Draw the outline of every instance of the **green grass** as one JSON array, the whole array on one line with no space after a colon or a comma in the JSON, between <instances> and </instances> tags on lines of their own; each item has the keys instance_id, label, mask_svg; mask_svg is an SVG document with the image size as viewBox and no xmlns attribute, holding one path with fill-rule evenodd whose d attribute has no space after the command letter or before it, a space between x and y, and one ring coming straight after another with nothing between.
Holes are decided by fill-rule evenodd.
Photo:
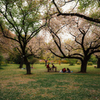
<instances>
[{"instance_id":1,"label":"green grass","mask_svg":"<svg viewBox=\"0 0 100 100\"><path fill-rule=\"evenodd\" d=\"M0 100L100 100L100 69L95 68L92 66L88 66L87 69L87 73L78 73L76 72L80 71L80 65L70 66L67 64L56 65L58 71L65 67L65 68L69 68L74 72L72 73L67 73L51 72L47 72L47 71L46 67L42 64L37 64L33 65L34 69L32 69L32 74L30 75L26 75L26 70L24 69L18 69L18 65L16 64L11 64L13 65L1 66L0 69Z\"/></svg>"}]
</instances>

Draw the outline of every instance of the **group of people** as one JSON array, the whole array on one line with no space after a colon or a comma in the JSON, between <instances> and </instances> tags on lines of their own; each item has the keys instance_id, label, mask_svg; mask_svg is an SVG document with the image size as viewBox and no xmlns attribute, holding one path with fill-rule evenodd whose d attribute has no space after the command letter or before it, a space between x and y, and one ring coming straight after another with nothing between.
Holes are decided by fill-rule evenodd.
<instances>
[{"instance_id":1,"label":"group of people","mask_svg":"<svg viewBox=\"0 0 100 100\"><path fill-rule=\"evenodd\" d=\"M47 65L48 73L50 69L51 70L54 70L54 68L56 73L57 70L57 66L56 68L52 62L52 67L49 66L49 62ZM67 68L62 68L64 69L60 70L60 72L65 73L71 73L70 69L69 68L65 69Z\"/></svg>"},{"instance_id":2,"label":"group of people","mask_svg":"<svg viewBox=\"0 0 100 100\"><path fill-rule=\"evenodd\" d=\"M46 63L49 61L45 60L45 65L47 68L49 73L50 70L54 70L54 68L56 73L57 70L57 66L56 68L52 62L52 67L48 66L51 64L47 63L49 64ZM72 71L71 72L69 68L65 69L67 68L62 68L64 69L60 70L60 72L65 73L71 73Z\"/></svg>"},{"instance_id":3,"label":"group of people","mask_svg":"<svg viewBox=\"0 0 100 100\"><path fill-rule=\"evenodd\" d=\"M71 73L70 69L68 67L66 71L66 68L64 68L59 72L67 73Z\"/></svg>"},{"instance_id":4,"label":"group of people","mask_svg":"<svg viewBox=\"0 0 100 100\"><path fill-rule=\"evenodd\" d=\"M47 65L48 73L50 69L51 70L54 70L54 68L56 73L57 70L57 66L56 68L52 62L52 67L49 66L49 62Z\"/></svg>"}]
</instances>

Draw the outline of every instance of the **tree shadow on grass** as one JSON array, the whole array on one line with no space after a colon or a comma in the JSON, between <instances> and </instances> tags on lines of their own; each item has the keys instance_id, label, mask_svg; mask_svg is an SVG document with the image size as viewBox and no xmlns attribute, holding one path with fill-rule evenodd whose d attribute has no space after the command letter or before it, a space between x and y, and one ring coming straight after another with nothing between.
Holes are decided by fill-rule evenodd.
<instances>
[{"instance_id":1,"label":"tree shadow on grass","mask_svg":"<svg viewBox=\"0 0 100 100\"><path fill-rule=\"evenodd\" d=\"M0 70L5 68L0 67Z\"/></svg>"},{"instance_id":2,"label":"tree shadow on grass","mask_svg":"<svg viewBox=\"0 0 100 100\"><path fill-rule=\"evenodd\" d=\"M100 73L93 72L89 72L83 73L78 72L66 73L61 73L57 72L59 73L55 73L52 75L69 75L73 76L71 75L80 76L100 76ZM49 73L49 72L48 71L48 73Z\"/></svg>"},{"instance_id":3,"label":"tree shadow on grass","mask_svg":"<svg viewBox=\"0 0 100 100\"><path fill-rule=\"evenodd\" d=\"M88 72L86 73L74 73L71 75L83 76L100 76L100 74L98 73L94 73L90 72L92 73Z\"/></svg>"},{"instance_id":4,"label":"tree shadow on grass","mask_svg":"<svg viewBox=\"0 0 100 100\"><path fill-rule=\"evenodd\" d=\"M56 73L60 71L48 71L50 72L46 71L44 72L51 73Z\"/></svg>"},{"instance_id":5,"label":"tree shadow on grass","mask_svg":"<svg viewBox=\"0 0 100 100\"><path fill-rule=\"evenodd\" d=\"M0 65L0 70L4 70L7 65Z\"/></svg>"}]
</instances>

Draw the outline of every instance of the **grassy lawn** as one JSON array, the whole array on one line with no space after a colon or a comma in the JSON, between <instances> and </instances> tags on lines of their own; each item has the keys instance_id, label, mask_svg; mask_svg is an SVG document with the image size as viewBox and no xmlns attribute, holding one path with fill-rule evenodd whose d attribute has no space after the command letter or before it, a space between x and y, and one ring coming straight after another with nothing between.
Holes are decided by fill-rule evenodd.
<instances>
[{"instance_id":1,"label":"grassy lawn","mask_svg":"<svg viewBox=\"0 0 100 100\"><path fill-rule=\"evenodd\" d=\"M80 71L80 65L70 66L68 64L56 65L58 71L62 69L63 67L68 68L69 68L74 72L72 73L67 73L51 72L47 72L47 70L43 64L36 64L32 67L34 67L34 69L32 69L32 74L30 75L26 75L26 70L24 69L18 69L18 65L14 64L10 65L4 66L1 66L0 71L0 100L100 100L100 69L95 68L92 66L88 66L87 71L88 72L84 74L82 73L78 73L76 72Z\"/></svg>"}]
</instances>

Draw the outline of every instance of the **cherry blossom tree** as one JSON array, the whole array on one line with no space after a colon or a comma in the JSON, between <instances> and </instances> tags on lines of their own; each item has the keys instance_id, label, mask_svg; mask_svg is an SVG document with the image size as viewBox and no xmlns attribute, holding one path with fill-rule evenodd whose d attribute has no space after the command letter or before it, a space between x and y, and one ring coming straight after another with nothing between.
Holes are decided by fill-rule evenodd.
<instances>
[{"instance_id":1,"label":"cherry blossom tree","mask_svg":"<svg viewBox=\"0 0 100 100\"><path fill-rule=\"evenodd\" d=\"M45 3L40 0L40 1L33 0L35 1L31 0L1 0L0 3L0 28L2 32L3 36L16 42L17 42L17 47L16 47L20 53L21 57L23 58L26 65L26 72L27 74L31 74L31 70L29 61L28 60L28 56L32 55L35 56L35 55L31 53L32 54L28 54L29 50L29 48L27 48L27 46L30 40L38 34L41 28L42 28L46 25L46 21L41 23L41 18L42 18L40 13L40 9L43 4ZM5 29L7 29L15 34L15 37L8 36L9 32L5 31Z\"/></svg>"},{"instance_id":2,"label":"cherry blossom tree","mask_svg":"<svg viewBox=\"0 0 100 100\"><path fill-rule=\"evenodd\" d=\"M54 42L56 46L55 47L59 49L56 52L53 47L53 50L52 47L48 49L53 53L53 54L61 58L72 58L79 59L81 62L81 68L80 72L86 72L87 64L88 60L90 59L91 55L95 53L100 52L100 50L97 48L100 48L100 42L99 27L97 27L93 25L88 23L84 20L80 20L76 18L74 18L74 20L73 18L71 22L70 20L70 24L66 24L61 27L60 29L56 30L54 28L51 23L51 20L49 23L49 27L48 25L49 31L51 34ZM64 27L65 25L65 29L64 30L69 31L69 33L72 37L70 41L69 42L67 41L63 43L62 43L61 39L59 35L59 31L61 33L63 30L62 30ZM92 31L95 30L95 27L97 31L98 29L98 32Z\"/></svg>"}]
</instances>

